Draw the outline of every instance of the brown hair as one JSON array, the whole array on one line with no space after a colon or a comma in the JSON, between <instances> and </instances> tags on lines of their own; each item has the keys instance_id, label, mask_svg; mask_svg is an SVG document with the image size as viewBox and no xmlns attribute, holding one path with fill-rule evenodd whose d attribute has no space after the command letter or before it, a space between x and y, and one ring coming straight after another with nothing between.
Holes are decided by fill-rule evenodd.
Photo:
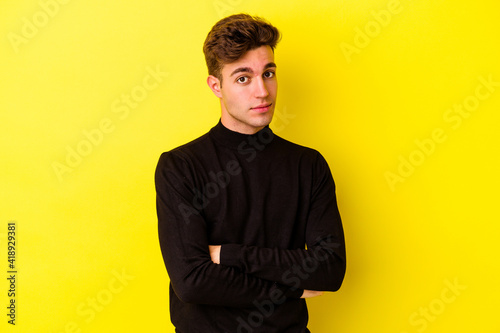
<instances>
[{"instance_id":1,"label":"brown hair","mask_svg":"<svg viewBox=\"0 0 500 333\"><path fill-rule=\"evenodd\" d=\"M268 45L274 50L281 37L278 29L263 19L258 17L253 17L247 14L235 14L227 17L216 23L208 34L203 47L204 52L209 74L215 76L222 82L222 69L224 65L236 61L247 52L264 45Z\"/></svg>"}]
</instances>

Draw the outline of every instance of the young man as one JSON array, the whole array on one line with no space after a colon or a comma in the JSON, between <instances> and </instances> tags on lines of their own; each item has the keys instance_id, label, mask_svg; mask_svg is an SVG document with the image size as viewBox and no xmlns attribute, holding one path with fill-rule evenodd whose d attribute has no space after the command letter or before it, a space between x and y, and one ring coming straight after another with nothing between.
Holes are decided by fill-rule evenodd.
<instances>
[{"instance_id":1,"label":"young man","mask_svg":"<svg viewBox=\"0 0 500 333\"><path fill-rule=\"evenodd\" d=\"M335 291L340 287L345 273L346 261L343 230L336 202L334 182L326 161L317 151L289 142L274 134L269 126L276 106L277 82L274 50L280 38L278 30L262 19L240 13L217 22L205 40L204 51L209 72L208 85L221 103L221 117L219 123L206 134L191 142L161 155L156 172L157 208L161 250L170 279L170 310L172 323L180 333L307 332L308 313L305 298L321 295L322 291Z\"/></svg>"}]
</instances>

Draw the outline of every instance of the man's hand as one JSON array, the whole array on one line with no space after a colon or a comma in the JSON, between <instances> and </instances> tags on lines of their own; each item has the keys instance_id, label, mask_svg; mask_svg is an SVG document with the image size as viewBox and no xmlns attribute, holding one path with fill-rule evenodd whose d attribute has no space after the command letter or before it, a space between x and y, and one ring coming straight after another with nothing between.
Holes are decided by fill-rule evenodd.
<instances>
[{"instance_id":1,"label":"man's hand","mask_svg":"<svg viewBox=\"0 0 500 333\"><path fill-rule=\"evenodd\" d=\"M221 246L219 245L209 245L209 250L211 258L212 261L216 264L220 264L220 256Z\"/></svg>"},{"instance_id":2,"label":"man's hand","mask_svg":"<svg viewBox=\"0 0 500 333\"><path fill-rule=\"evenodd\" d=\"M308 290L304 290L303 294L302 294L301 298L310 298L319 296L323 295L323 292L321 291Z\"/></svg>"}]
</instances>

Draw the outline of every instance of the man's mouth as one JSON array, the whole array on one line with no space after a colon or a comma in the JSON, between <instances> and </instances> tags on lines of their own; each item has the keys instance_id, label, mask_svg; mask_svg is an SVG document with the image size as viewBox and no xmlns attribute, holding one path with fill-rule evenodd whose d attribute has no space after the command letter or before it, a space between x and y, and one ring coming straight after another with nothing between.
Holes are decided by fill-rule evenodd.
<instances>
[{"instance_id":1,"label":"man's mouth","mask_svg":"<svg viewBox=\"0 0 500 333\"><path fill-rule=\"evenodd\" d=\"M262 104L252 108L252 110L259 112L267 112L269 110L273 103L270 103L266 104Z\"/></svg>"}]
</instances>

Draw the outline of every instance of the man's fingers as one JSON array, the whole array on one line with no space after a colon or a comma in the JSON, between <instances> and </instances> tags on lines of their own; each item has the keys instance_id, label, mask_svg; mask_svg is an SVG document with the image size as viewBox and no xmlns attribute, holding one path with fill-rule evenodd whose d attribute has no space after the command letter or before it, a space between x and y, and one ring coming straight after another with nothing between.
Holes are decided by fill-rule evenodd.
<instances>
[{"instance_id":1,"label":"man's fingers","mask_svg":"<svg viewBox=\"0 0 500 333\"><path fill-rule=\"evenodd\" d=\"M308 290L304 290L303 294L302 294L301 298L310 298L319 296L323 295L324 292L320 291Z\"/></svg>"}]
</instances>

